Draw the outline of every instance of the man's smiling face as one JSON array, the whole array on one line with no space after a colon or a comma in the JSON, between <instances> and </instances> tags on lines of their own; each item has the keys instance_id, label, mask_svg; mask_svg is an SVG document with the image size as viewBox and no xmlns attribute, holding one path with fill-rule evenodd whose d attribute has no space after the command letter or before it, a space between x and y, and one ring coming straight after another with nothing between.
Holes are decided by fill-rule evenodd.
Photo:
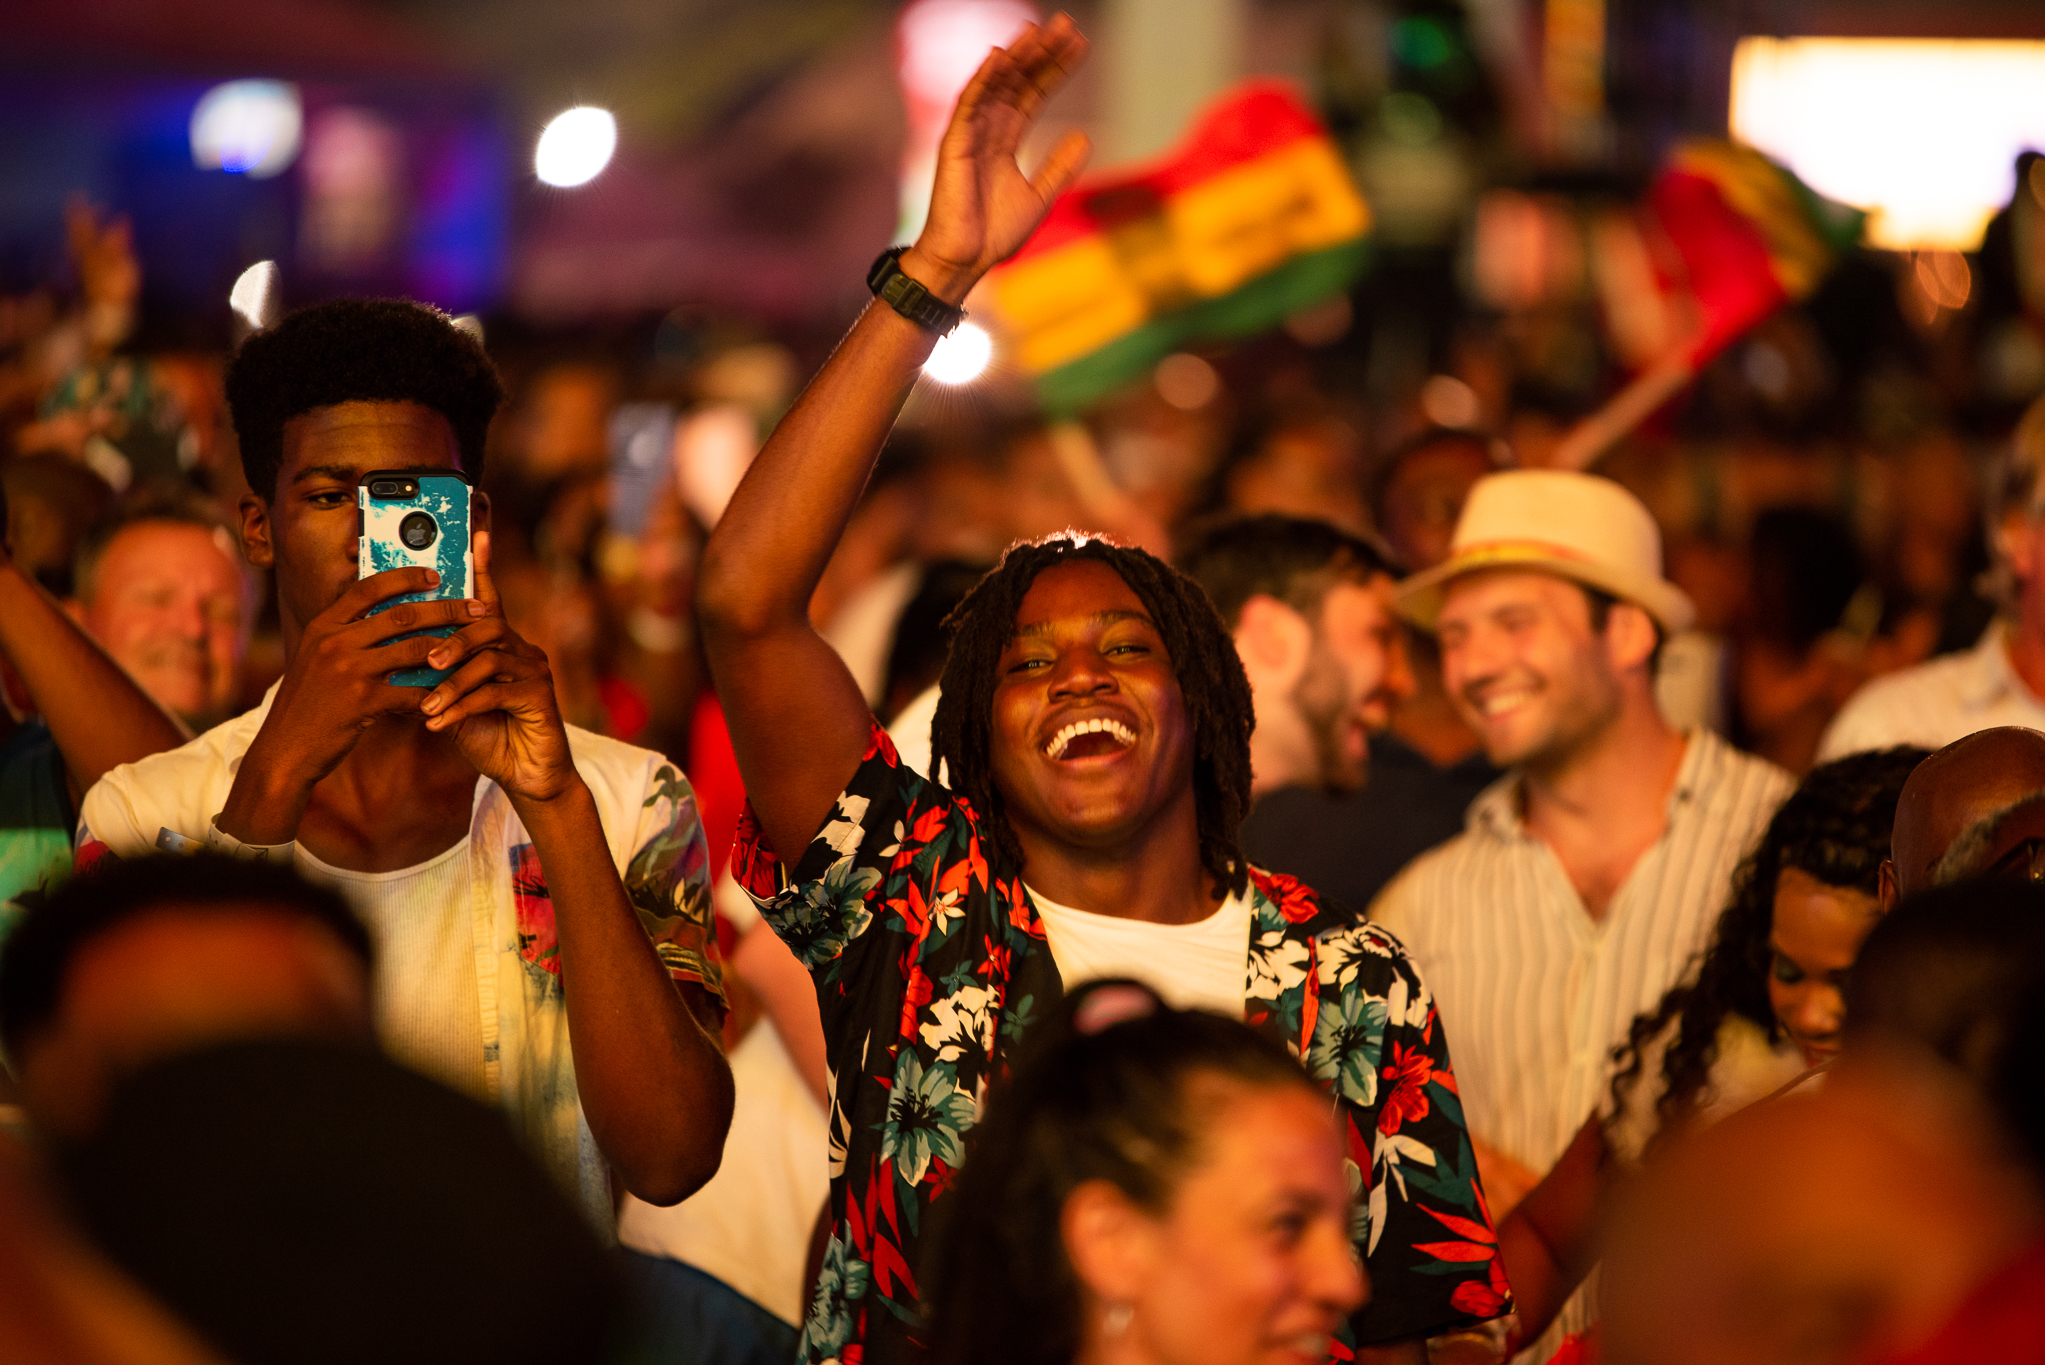
<instances>
[{"instance_id":1,"label":"man's smiling face","mask_svg":"<svg viewBox=\"0 0 2045 1365\"><path fill-rule=\"evenodd\" d=\"M350 402L317 409L294 418L284 428L283 451L274 498L266 504L254 494L243 501L243 538L249 560L260 568L274 565L288 644L293 645L306 624L335 601L357 578L357 483L362 475L375 470L461 470L460 452L452 426L442 414L423 405L406 402Z\"/></svg>"},{"instance_id":2,"label":"man's smiling face","mask_svg":"<svg viewBox=\"0 0 2045 1365\"><path fill-rule=\"evenodd\" d=\"M1128 839L1181 804L1192 811L1193 738L1174 664L1144 603L1113 569L1100 561L1082 560L1045 569L1034 581L1017 611L1015 636L1001 655L994 704L993 781L1006 802L1008 819L1027 843L1034 836L1073 846L1105 849Z\"/></svg>"}]
</instances>

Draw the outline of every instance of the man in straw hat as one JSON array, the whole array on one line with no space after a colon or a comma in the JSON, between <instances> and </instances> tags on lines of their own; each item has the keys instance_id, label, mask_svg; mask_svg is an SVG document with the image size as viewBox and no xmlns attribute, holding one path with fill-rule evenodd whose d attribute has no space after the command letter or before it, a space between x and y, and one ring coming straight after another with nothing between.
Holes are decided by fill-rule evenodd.
<instances>
[{"instance_id":1,"label":"man in straw hat","mask_svg":"<svg viewBox=\"0 0 2045 1365\"><path fill-rule=\"evenodd\" d=\"M1424 968L1456 1046L1462 1094L1496 1217L1557 1160L1606 1092L1611 1054L1637 1013L1654 1005L1700 948L1728 897L1732 872L1791 785L1788 775L1705 732L1673 730L1655 706L1654 667L1663 640L1690 625L1695 611L1685 594L1662 576L1660 534L1643 504L1611 480L1574 472L1527 470L1491 474L1472 488L1445 561L1399 585L1400 611L1439 639L1445 688L1496 764L1511 770L1471 803L1463 833L1417 859L1374 902L1370 917L1399 936Z\"/></svg>"}]
</instances>

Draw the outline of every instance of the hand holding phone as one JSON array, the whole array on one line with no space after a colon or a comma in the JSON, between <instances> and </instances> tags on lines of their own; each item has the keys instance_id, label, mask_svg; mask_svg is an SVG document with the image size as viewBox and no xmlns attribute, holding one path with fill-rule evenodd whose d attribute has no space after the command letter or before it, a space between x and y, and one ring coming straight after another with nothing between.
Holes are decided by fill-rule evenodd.
<instances>
[{"instance_id":1,"label":"hand holding phone","mask_svg":"<svg viewBox=\"0 0 2045 1365\"><path fill-rule=\"evenodd\" d=\"M388 470L364 474L357 488L361 527L358 542L358 577L364 579L395 568L427 568L439 573L439 583L430 589L389 598L370 609L373 616L406 602L472 598L474 569L471 547L471 489L466 477L456 471L415 472ZM399 687L435 687L447 678L446 670L414 666L392 673L387 681ZM390 637L389 644L428 634L444 638L456 629L450 625L407 632Z\"/></svg>"}]
</instances>

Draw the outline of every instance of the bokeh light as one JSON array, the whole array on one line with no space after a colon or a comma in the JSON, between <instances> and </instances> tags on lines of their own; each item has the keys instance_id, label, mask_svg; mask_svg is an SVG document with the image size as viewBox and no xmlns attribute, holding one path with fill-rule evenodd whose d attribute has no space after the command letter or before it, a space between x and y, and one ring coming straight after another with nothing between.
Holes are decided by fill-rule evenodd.
<instances>
[{"instance_id":1,"label":"bokeh light","mask_svg":"<svg viewBox=\"0 0 2045 1365\"><path fill-rule=\"evenodd\" d=\"M971 323L961 323L938 342L923 368L923 374L936 381L948 385L963 385L979 377L991 362L993 350L992 337L986 330Z\"/></svg>"},{"instance_id":2,"label":"bokeh light","mask_svg":"<svg viewBox=\"0 0 2045 1365\"><path fill-rule=\"evenodd\" d=\"M1189 411L1200 409L1213 401L1220 391L1220 379L1213 365L1199 356L1181 352L1166 356L1154 370L1154 382L1160 396L1173 407Z\"/></svg>"},{"instance_id":3,"label":"bokeh light","mask_svg":"<svg viewBox=\"0 0 2045 1365\"><path fill-rule=\"evenodd\" d=\"M615 119L609 111L591 106L576 106L557 115L545 126L535 151L535 172L542 182L562 189L587 184L606 168L616 148L617 130Z\"/></svg>"},{"instance_id":4,"label":"bokeh light","mask_svg":"<svg viewBox=\"0 0 2045 1365\"><path fill-rule=\"evenodd\" d=\"M264 260L253 264L243 271L232 286L229 298L230 307L251 330L261 330L271 325L281 313L281 272L274 261Z\"/></svg>"},{"instance_id":5,"label":"bokeh light","mask_svg":"<svg viewBox=\"0 0 2045 1365\"><path fill-rule=\"evenodd\" d=\"M197 103L189 125L189 139L194 165L203 170L220 170L264 180L289 168L298 156L303 134L303 111L297 86L274 80L235 80L211 88Z\"/></svg>"},{"instance_id":6,"label":"bokeh light","mask_svg":"<svg viewBox=\"0 0 2045 1365\"><path fill-rule=\"evenodd\" d=\"M1735 136L1782 162L1819 193L1869 211L1868 238L1873 245L1894 249L1973 250L1991 216L2011 198L2015 156L2027 147L2045 147L2045 42L1747 37L1736 47L1732 75L1731 130Z\"/></svg>"}]
</instances>

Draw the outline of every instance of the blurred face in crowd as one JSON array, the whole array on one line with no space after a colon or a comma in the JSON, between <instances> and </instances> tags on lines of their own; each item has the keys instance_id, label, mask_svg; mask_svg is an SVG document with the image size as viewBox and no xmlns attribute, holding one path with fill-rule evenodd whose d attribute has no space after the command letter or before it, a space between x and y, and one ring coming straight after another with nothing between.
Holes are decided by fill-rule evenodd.
<instances>
[{"instance_id":1,"label":"blurred face in crowd","mask_svg":"<svg viewBox=\"0 0 2045 1365\"><path fill-rule=\"evenodd\" d=\"M1559 766L1616 721L1624 703L1621 670L1644 664L1654 645L1652 624L1637 607L1614 605L1602 632L1593 624L1589 600L1578 585L1546 573L1496 569L1455 578L1447 585L1437 627L1445 686L1458 711L1479 736L1493 764L1539 768Z\"/></svg>"},{"instance_id":2,"label":"blurred face in crowd","mask_svg":"<svg viewBox=\"0 0 2045 1365\"><path fill-rule=\"evenodd\" d=\"M1458 438L1425 446L1402 459L1384 487L1381 532L1410 571L1419 572L1446 561L1461 509L1475 483L1495 470L1485 450L1473 441Z\"/></svg>"},{"instance_id":3,"label":"blurred face in crowd","mask_svg":"<svg viewBox=\"0 0 2045 1365\"><path fill-rule=\"evenodd\" d=\"M1348 792L1362 787L1368 768L1368 736L1389 726L1392 707L1412 693L1414 685L1393 607L1391 579L1379 574L1364 582L1341 580L1328 589L1314 620L1274 598L1259 594L1245 603L1234 637L1255 697L1258 740L1254 750L1259 788L1301 784Z\"/></svg>"},{"instance_id":4,"label":"blurred face in crowd","mask_svg":"<svg viewBox=\"0 0 2045 1365\"><path fill-rule=\"evenodd\" d=\"M1999 535L2000 548L2018 585L2018 618L2023 627L2034 635L2045 635L2045 571L2045 531L2045 515L2038 514L2038 496L2033 494L2033 506L2005 516Z\"/></svg>"},{"instance_id":5,"label":"blurred face in crowd","mask_svg":"<svg viewBox=\"0 0 2045 1365\"><path fill-rule=\"evenodd\" d=\"M1191 1103L1206 1114L1197 1164L1182 1176L1162 1214L1145 1213L1105 1181L1089 1182L1069 1198L1061 1220L1068 1254L1088 1294L1099 1303L1128 1307L1127 1324L1112 1334L1120 1358L1163 1365L1316 1365L1326 1358L1330 1335L1369 1292L1350 1240L1348 1191L1337 1134L1324 1099L1305 1086L1251 1087L1218 1076L1189 1081Z\"/></svg>"},{"instance_id":6,"label":"blurred face in crowd","mask_svg":"<svg viewBox=\"0 0 2045 1365\"><path fill-rule=\"evenodd\" d=\"M244 551L252 565L275 568L287 649L294 649L305 625L330 605L357 579L357 483L362 475L375 470L461 470L459 447L450 422L438 412L415 403L351 402L318 409L287 422L275 497L269 504L253 493L242 502ZM475 529L487 529L487 502L479 493L475 500Z\"/></svg>"},{"instance_id":7,"label":"blurred face in crowd","mask_svg":"<svg viewBox=\"0 0 2045 1365\"><path fill-rule=\"evenodd\" d=\"M1189 819L1194 808L1192 777L1194 741L1175 667L1143 602L1112 568L1096 560L1052 566L1037 576L1018 609L1015 636L1001 656L995 696L992 777L1006 804L1008 818L1026 844L1033 836L1081 846L1113 847L1181 806Z\"/></svg>"},{"instance_id":8,"label":"blurred face in crowd","mask_svg":"<svg viewBox=\"0 0 2045 1365\"><path fill-rule=\"evenodd\" d=\"M252 595L242 564L224 532L189 522L146 519L122 528L107 544L78 607L82 624L156 701L195 726L205 727L225 717L236 700L251 621Z\"/></svg>"},{"instance_id":9,"label":"blurred face in crowd","mask_svg":"<svg viewBox=\"0 0 2045 1365\"><path fill-rule=\"evenodd\" d=\"M1799 868L1785 868L1778 877L1773 907L1768 988L1772 1012L1782 1030L1798 1048L1807 1066L1830 1061L1840 1050L1845 1013L1844 992L1848 973L1861 945L1881 915L1876 897L1854 889L1828 885Z\"/></svg>"},{"instance_id":10,"label":"blurred face in crowd","mask_svg":"<svg viewBox=\"0 0 2045 1365\"><path fill-rule=\"evenodd\" d=\"M366 967L330 929L300 913L256 903L198 906L167 903L124 919L79 945L64 975L58 1011L14 1059L25 1105L40 1129L72 1136L90 1131L108 1089L120 1077L151 1061L219 1042L259 1037L310 1036L365 1043L371 1038L370 983Z\"/></svg>"}]
</instances>

